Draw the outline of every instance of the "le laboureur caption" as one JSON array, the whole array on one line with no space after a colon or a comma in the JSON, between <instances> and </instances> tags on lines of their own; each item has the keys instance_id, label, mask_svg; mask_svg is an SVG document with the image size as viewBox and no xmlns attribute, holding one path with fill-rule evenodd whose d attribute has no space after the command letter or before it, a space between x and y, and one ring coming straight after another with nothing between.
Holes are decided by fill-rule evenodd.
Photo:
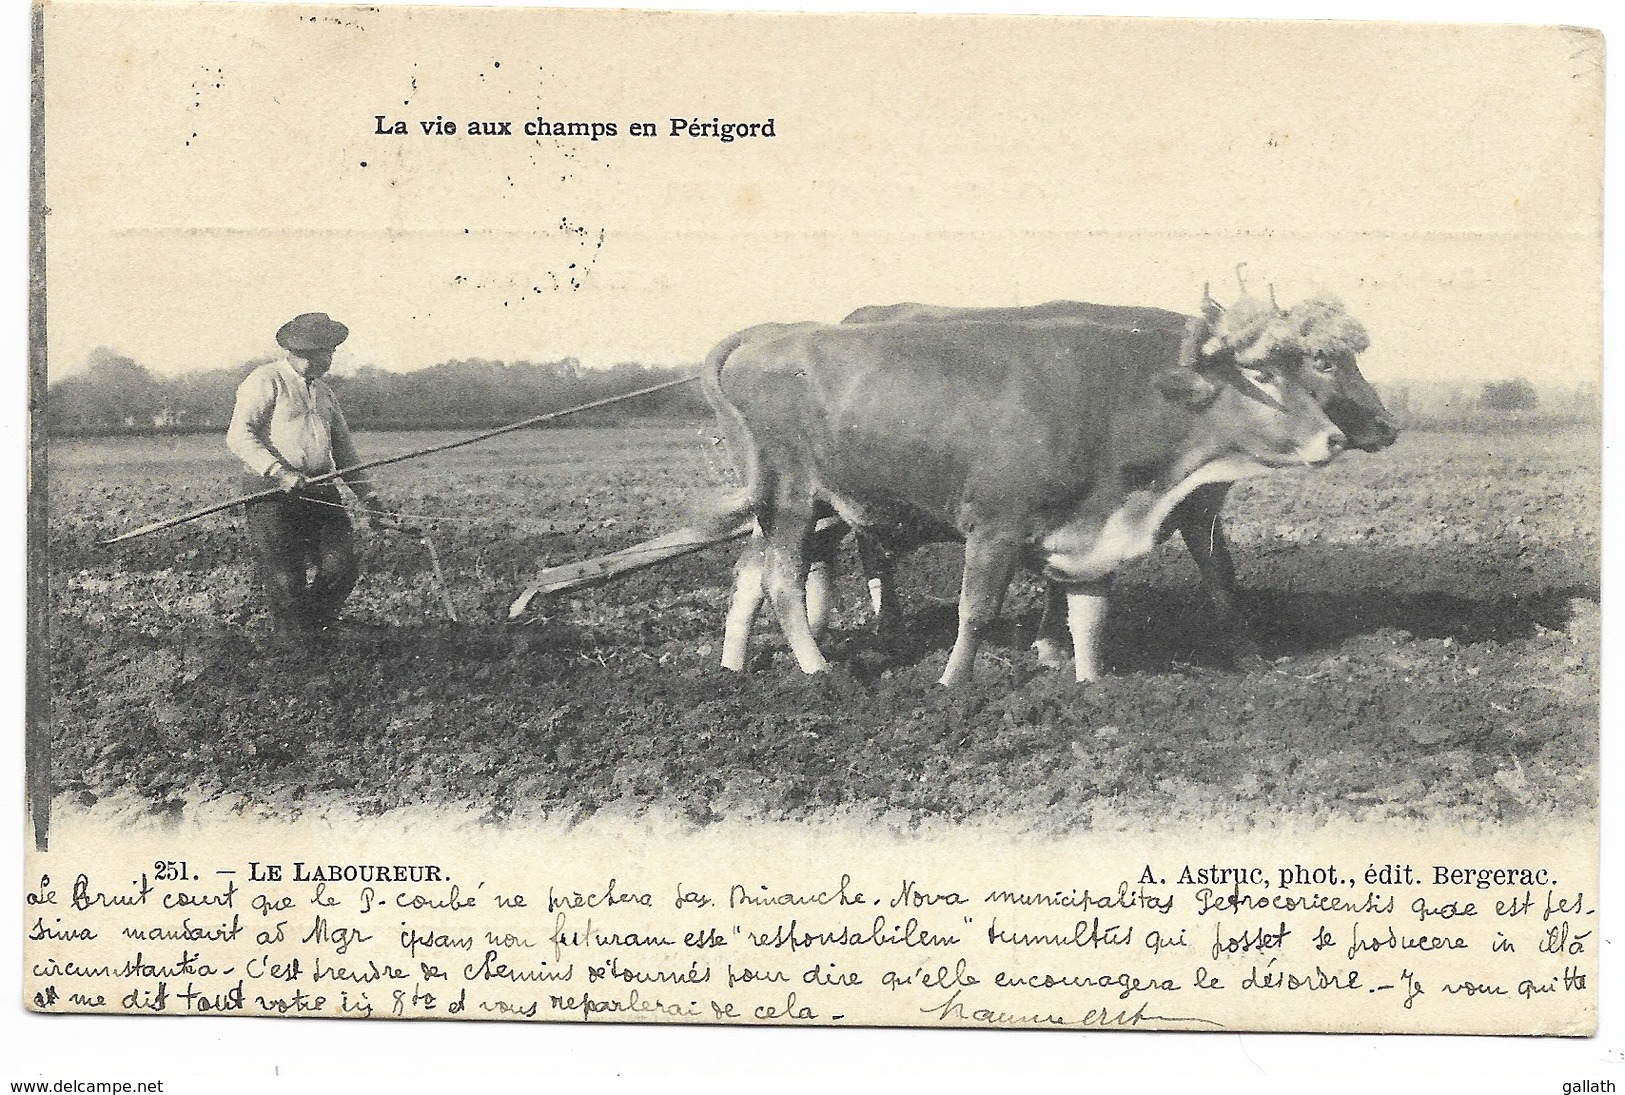
<instances>
[{"instance_id":1,"label":"le laboureur caption","mask_svg":"<svg viewBox=\"0 0 1625 1095\"><path fill-rule=\"evenodd\" d=\"M538 860L497 866L490 880L450 863L159 861L37 875L27 893L27 993L34 1009L150 1013L596 1019L1162 1029L1301 1028L1307 1028L1583 1032L1594 1014L1595 901L1544 863L1145 864L1129 874L1063 871L1044 884L934 870L926 878L857 871L769 871L687 861L682 876L655 878L655 867L607 876Z\"/></svg>"},{"instance_id":2,"label":"le laboureur caption","mask_svg":"<svg viewBox=\"0 0 1625 1095\"><path fill-rule=\"evenodd\" d=\"M581 138L593 142L625 136L637 138L703 138L728 143L744 139L771 139L777 136L775 117L752 121L675 117L654 120L643 119L626 122L598 120L557 120L538 115L522 121L470 119L461 122L436 115L433 119L397 118L384 114L374 114L372 135L383 137L524 137Z\"/></svg>"}]
</instances>

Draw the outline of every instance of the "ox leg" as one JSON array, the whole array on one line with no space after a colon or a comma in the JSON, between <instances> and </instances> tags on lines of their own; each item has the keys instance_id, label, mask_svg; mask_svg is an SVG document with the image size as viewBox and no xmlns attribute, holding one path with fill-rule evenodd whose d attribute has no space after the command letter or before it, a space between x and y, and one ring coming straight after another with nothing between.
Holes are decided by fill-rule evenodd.
<instances>
[{"instance_id":1,"label":"ox leg","mask_svg":"<svg viewBox=\"0 0 1625 1095\"><path fill-rule=\"evenodd\" d=\"M1102 662L1101 651L1111 580L1109 576L1098 581L1070 584L1065 591L1068 624L1073 639L1075 670L1075 677L1078 682L1091 682L1100 678Z\"/></svg>"},{"instance_id":2,"label":"ox leg","mask_svg":"<svg viewBox=\"0 0 1625 1095\"><path fill-rule=\"evenodd\" d=\"M956 687L969 682L972 677L976 653L987 630L997 617L1019 556L1019 545L974 538L967 539L959 609L959 625L955 644L940 682L943 686Z\"/></svg>"},{"instance_id":3,"label":"ox leg","mask_svg":"<svg viewBox=\"0 0 1625 1095\"><path fill-rule=\"evenodd\" d=\"M766 567L765 542L760 531L753 533L735 568L735 581L732 598L726 621L722 657L722 668L737 672L745 669L750 634L756 616L766 593Z\"/></svg>"},{"instance_id":4,"label":"ox leg","mask_svg":"<svg viewBox=\"0 0 1625 1095\"><path fill-rule=\"evenodd\" d=\"M1221 519L1219 506L1225 497L1222 491L1211 498L1199 490L1181 508L1177 516L1180 534L1199 570L1205 588L1214 607L1221 636L1238 666L1247 666L1261 662L1258 649L1250 635L1248 625L1237 594L1235 567Z\"/></svg>"},{"instance_id":5,"label":"ox leg","mask_svg":"<svg viewBox=\"0 0 1625 1095\"><path fill-rule=\"evenodd\" d=\"M827 628L831 612L830 565L822 560L812 562L809 566L806 581L806 613L810 631L816 637L821 636Z\"/></svg>"},{"instance_id":6,"label":"ox leg","mask_svg":"<svg viewBox=\"0 0 1625 1095\"><path fill-rule=\"evenodd\" d=\"M1047 668L1056 669L1061 667L1065 659L1062 643L1068 617L1068 609L1065 586L1052 580L1045 580L1045 601L1037 636L1032 646L1041 665Z\"/></svg>"},{"instance_id":7,"label":"ox leg","mask_svg":"<svg viewBox=\"0 0 1625 1095\"><path fill-rule=\"evenodd\" d=\"M814 518L810 507L799 513L781 504L776 510L773 527L767 533L767 590L790 648L803 672L810 674L828 671L829 667L819 648L809 625L806 582L807 566L806 558L808 542L814 528Z\"/></svg>"},{"instance_id":8,"label":"ox leg","mask_svg":"<svg viewBox=\"0 0 1625 1095\"><path fill-rule=\"evenodd\" d=\"M875 618L878 631L883 634L894 633L900 624L900 614L893 577L893 555L877 537L860 529L857 533L857 543L860 563L867 582L872 612Z\"/></svg>"},{"instance_id":9,"label":"ox leg","mask_svg":"<svg viewBox=\"0 0 1625 1095\"><path fill-rule=\"evenodd\" d=\"M814 636L821 636L827 627L832 608L831 576L841 540L849 529L843 524L838 524L827 529L815 531L810 538L806 584L806 611L809 627Z\"/></svg>"}]
</instances>

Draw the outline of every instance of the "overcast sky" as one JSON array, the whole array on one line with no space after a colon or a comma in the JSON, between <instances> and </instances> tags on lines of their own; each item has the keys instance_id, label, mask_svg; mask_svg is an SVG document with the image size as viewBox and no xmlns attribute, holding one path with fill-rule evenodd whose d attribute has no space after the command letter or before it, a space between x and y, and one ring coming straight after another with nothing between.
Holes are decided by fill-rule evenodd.
<instances>
[{"instance_id":1,"label":"overcast sky","mask_svg":"<svg viewBox=\"0 0 1625 1095\"><path fill-rule=\"evenodd\" d=\"M994 305L1064 298L1194 309L1204 281L1229 300L1240 261L1255 289L1272 281L1283 304L1324 288L1342 297L1374 335L1365 370L1374 379L1528 376L1561 384L1597 377L1600 351L1600 42L1559 30L1190 21L749 16L696 19L643 14L329 9L317 18L293 8L104 8L63 4L47 8L50 353L54 376L80 366L95 346L112 346L162 373L227 366L274 350L274 329L297 311L328 311L353 329L339 363L411 370L456 357L692 362L729 331L763 320L838 319L857 305L905 300ZM666 136L674 117L775 121L774 138L730 142ZM535 118L616 122L615 139L526 138L520 129ZM513 136L424 136L420 120L508 120ZM408 136L378 136L378 114L410 126ZM660 137L630 137L630 121L655 121Z\"/></svg>"}]
</instances>

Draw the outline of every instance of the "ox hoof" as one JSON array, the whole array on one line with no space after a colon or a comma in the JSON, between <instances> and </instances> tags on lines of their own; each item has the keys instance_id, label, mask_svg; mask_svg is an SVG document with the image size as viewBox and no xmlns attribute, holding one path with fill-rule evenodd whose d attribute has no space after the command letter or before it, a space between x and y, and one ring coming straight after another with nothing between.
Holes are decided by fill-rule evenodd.
<instances>
[{"instance_id":1,"label":"ox hoof","mask_svg":"<svg viewBox=\"0 0 1625 1095\"><path fill-rule=\"evenodd\" d=\"M1073 662L1074 680L1080 684L1091 684L1099 682L1106 674L1103 661L1097 653L1092 656L1075 656Z\"/></svg>"}]
</instances>

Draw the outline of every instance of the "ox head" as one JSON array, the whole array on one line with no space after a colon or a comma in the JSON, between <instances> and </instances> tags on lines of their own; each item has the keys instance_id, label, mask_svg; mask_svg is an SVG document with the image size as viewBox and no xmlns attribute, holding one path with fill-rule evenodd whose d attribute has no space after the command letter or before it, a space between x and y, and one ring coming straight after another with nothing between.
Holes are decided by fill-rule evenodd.
<instances>
[{"instance_id":1,"label":"ox head","mask_svg":"<svg viewBox=\"0 0 1625 1095\"><path fill-rule=\"evenodd\" d=\"M1163 396L1201 413L1211 442L1267 466L1281 467L1326 464L1348 446L1347 436L1324 410L1318 393L1326 375L1312 363L1313 354L1287 326L1287 314L1268 302L1244 298L1227 310L1206 297L1201 315L1188 321L1179 365L1157 376L1156 385Z\"/></svg>"},{"instance_id":2,"label":"ox head","mask_svg":"<svg viewBox=\"0 0 1625 1095\"><path fill-rule=\"evenodd\" d=\"M1346 437L1350 446L1373 453L1394 443L1399 427L1359 369L1356 357L1369 347L1370 339L1363 325L1349 314L1339 300L1329 296L1316 296L1283 311L1274 304L1273 296L1268 304L1244 298L1226 312L1204 312L1211 331L1203 349L1205 353L1231 352L1242 367L1266 361L1298 372L1321 408Z\"/></svg>"}]
</instances>

